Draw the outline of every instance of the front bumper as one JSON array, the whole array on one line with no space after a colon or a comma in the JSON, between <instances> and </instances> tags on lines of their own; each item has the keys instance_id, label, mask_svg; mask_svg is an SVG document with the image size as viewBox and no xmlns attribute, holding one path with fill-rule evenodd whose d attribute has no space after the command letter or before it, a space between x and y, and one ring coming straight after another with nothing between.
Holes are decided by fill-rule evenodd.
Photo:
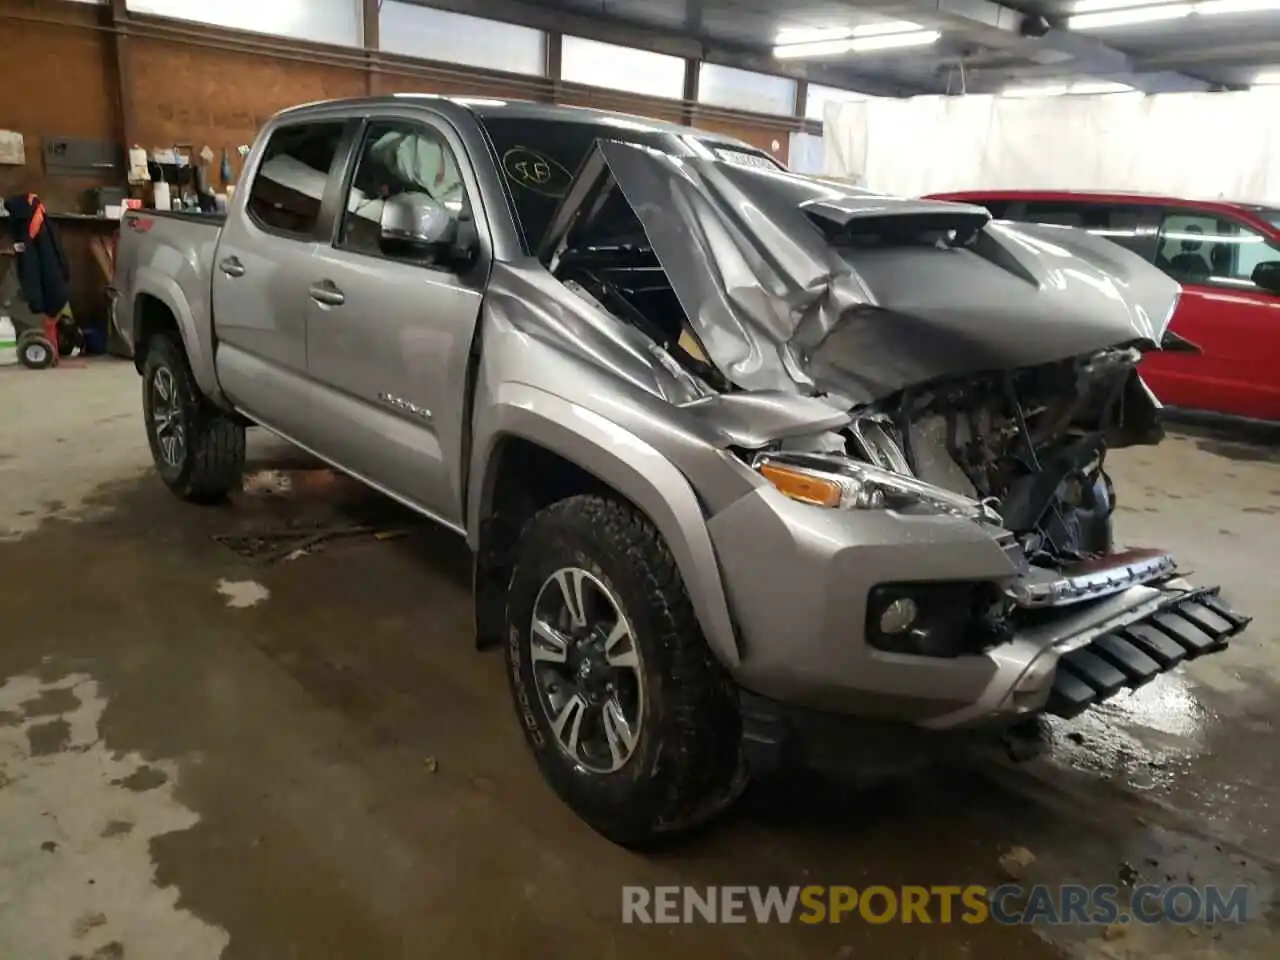
<instances>
[{"instance_id":1,"label":"front bumper","mask_svg":"<svg viewBox=\"0 0 1280 960\"><path fill-rule=\"evenodd\" d=\"M1136 686L1190 658L1217 650L1249 623L1210 590L1198 589L1179 579L1129 586L1107 596L1026 612L1016 620L1013 637L982 653L949 658L890 653L870 647L863 634L871 588L884 583L972 581L1012 584L1020 573L994 531L969 521L939 516L905 516L886 511L823 510L791 501L770 488L759 488L712 518L709 523L739 636L740 658L733 677L743 689L768 700L822 713L902 723L935 731L1008 724L1049 711L1069 717L1127 687Z\"/></svg>"},{"instance_id":2,"label":"front bumper","mask_svg":"<svg viewBox=\"0 0 1280 960\"><path fill-rule=\"evenodd\" d=\"M1220 597L1218 588L1205 588L1172 598L1147 616L1096 636L1088 643L1060 657L1046 705L1048 712L1068 719L1123 690L1135 688L1188 660L1225 649L1230 638L1244 629L1251 619L1230 608Z\"/></svg>"}]
</instances>

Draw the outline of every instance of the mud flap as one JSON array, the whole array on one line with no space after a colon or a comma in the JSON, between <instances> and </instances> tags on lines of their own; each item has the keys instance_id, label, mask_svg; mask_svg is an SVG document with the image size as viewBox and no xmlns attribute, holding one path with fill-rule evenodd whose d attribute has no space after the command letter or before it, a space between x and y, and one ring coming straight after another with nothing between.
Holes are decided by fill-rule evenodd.
<instances>
[{"instance_id":1,"label":"mud flap","mask_svg":"<svg viewBox=\"0 0 1280 960\"><path fill-rule=\"evenodd\" d=\"M1230 638L1243 630L1252 619L1233 610L1220 598L1218 588L1207 588L1182 596L1142 619L1101 635L1086 646L1064 655L1059 662L1047 707L1048 712L1069 719L1124 689L1134 689L1185 661L1225 649Z\"/></svg>"}]
</instances>

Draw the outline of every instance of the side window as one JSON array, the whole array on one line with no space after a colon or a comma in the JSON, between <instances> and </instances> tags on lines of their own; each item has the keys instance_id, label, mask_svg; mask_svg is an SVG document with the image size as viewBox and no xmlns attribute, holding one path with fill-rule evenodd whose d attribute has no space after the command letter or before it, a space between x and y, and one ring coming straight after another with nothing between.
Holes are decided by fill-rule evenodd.
<instances>
[{"instance_id":1,"label":"side window","mask_svg":"<svg viewBox=\"0 0 1280 960\"><path fill-rule=\"evenodd\" d=\"M1080 227L1084 226L1083 206L1071 203L1030 201L1023 204L1020 219L1030 222L1065 226Z\"/></svg>"},{"instance_id":2,"label":"side window","mask_svg":"<svg viewBox=\"0 0 1280 960\"><path fill-rule=\"evenodd\" d=\"M475 230L467 195L453 152L438 132L424 126L397 121L372 122L367 130L345 200L337 246L353 252L432 267L452 269L460 268L459 253L475 250Z\"/></svg>"},{"instance_id":3,"label":"side window","mask_svg":"<svg viewBox=\"0 0 1280 960\"><path fill-rule=\"evenodd\" d=\"M1158 213L1150 207L1130 204L1080 203L1068 201L1038 202L1027 202L1020 218L1030 222L1052 224L1075 227L1112 241L1150 260L1154 254L1152 242Z\"/></svg>"},{"instance_id":4,"label":"side window","mask_svg":"<svg viewBox=\"0 0 1280 960\"><path fill-rule=\"evenodd\" d=\"M1164 218L1160 234L1157 265L1181 282L1254 290L1258 289L1251 279L1255 268L1262 262L1280 261L1280 250L1256 231L1232 219L1191 211L1169 211Z\"/></svg>"},{"instance_id":5,"label":"side window","mask_svg":"<svg viewBox=\"0 0 1280 960\"><path fill-rule=\"evenodd\" d=\"M272 232L308 237L317 225L327 180L344 131L343 122L324 122L282 127L272 134L251 186L247 204L248 213L263 228Z\"/></svg>"}]
</instances>

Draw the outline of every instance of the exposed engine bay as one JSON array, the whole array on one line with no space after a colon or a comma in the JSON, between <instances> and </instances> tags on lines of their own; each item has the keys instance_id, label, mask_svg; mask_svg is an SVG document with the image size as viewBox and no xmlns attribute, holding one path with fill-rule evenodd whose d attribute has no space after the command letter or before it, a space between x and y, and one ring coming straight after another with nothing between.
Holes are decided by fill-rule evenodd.
<instances>
[{"instance_id":1,"label":"exposed engine bay","mask_svg":"<svg viewBox=\"0 0 1280 960\"><path fill-rule=\"evenodd\" d=\"M1124 406L1136 385L1134 369L1141 356L1136 349L1116 348L1087 357L1017 372L990 375L916 391L906 391L856 418L850 429L848 452L871 463L989 504L998 514L1002 525L1016 536L1028 561L1050 567L1099 557L1113 549L1110 519L1116 505L1116 493L1105 468L1108 446L1132 442L1135 434Z\"/></svg>"},{"instance_id":2,"label":"exposed engine bay","mask_svg":"<svg viewBox=\"0 0 1280 960\"><path fill-rule=\"evenodd\" d=\"M1174 573L1173 559L1158 551L1115 552L1111 524L1118 497L1105 467L1108 449L1160 441L1157 407L1135 371L1142 354L1136 347L1121 346L1062 361L1026 368L942 380L901 391L875 403L852 409L850 425L842 431L780 441L760 450L740 451L759 470L766 461L848 483L862 492L836 506L892 505L909 510L921 504L1008 530L1028 574L1014 591L1020 606L1047 606L1078 602ZM556 266L561 282L586 301L643 333L664 369L706 395L738 392L706 357L653 253L642 242L583 246L563 250Z\"/></svg>"},{"instance_id":3,"label":"exposed engine bay","mask_svg":"<svg viewBox=\"0 0 1280 960\"><path fill-rule=\"evenodd\" d=\"M1108 448L1160 439L1154 417L1143 423L1142 407L1150 403L1134 370L1142 355L1135 348L1113 348L1085 357L1012 372L993 373L905 391L857 412L838 449L829 444L809 452L846 455L991 506L1002 526L1015 534L1028 560L1046 567L1096 558L1112 550L1110 517L1116 506L1116 493L1104 466ZM558 265L561 279L580 296L644 332L665 357L715 391L733 389L699 350L660 266L643 245L609 245L566 250Z\"/></svg>"}]
</instances>

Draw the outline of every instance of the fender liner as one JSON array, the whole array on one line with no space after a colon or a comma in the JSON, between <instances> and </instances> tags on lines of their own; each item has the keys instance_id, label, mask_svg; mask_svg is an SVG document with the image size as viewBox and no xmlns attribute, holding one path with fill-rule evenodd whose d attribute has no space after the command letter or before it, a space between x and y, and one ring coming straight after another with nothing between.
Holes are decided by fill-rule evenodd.
<instances>
[{"instance_id":1,"label":"fender liner","mask_svg":"<svg viewBox=\"0 0 1280 960\"><path fill-rule=\"evenodd\" d=\"M478 546L480 522L490 507L495 481L491 468L496 447L504 437L517 437L540 446L573 463L602 481L643 511L665 539L683 579L704 636L716 657L731 671L739 665L741 657L718 562L698 497L684 475L658 450L610 420L567 400L525 384L507 383L500 386L492 403L478 408L469 489L477 492L468 505L468 538L474 551Z\"/></svg>"}]
</instances>

